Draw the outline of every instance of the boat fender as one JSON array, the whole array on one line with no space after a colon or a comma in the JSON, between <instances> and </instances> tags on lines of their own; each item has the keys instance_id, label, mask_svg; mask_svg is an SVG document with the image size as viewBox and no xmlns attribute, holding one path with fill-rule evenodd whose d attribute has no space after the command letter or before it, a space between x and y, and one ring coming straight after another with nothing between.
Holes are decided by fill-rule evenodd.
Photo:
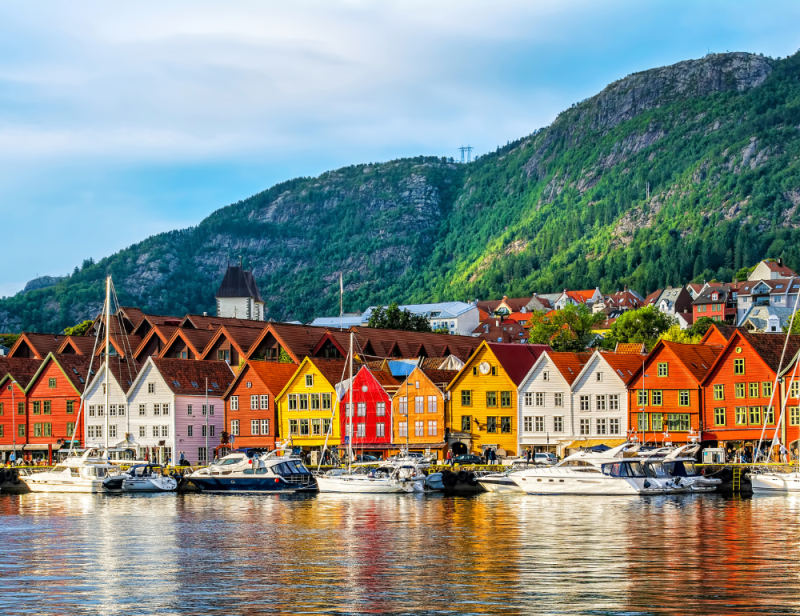
<instances>
[{"instance_id":1,"label":"boat fender","mask_svg":"<svg viewBox=\"0 0 800 616\"><path fill-rule=\"evenodd\" d=\"M479 482L474 473L470 472L469 475L468 479L468 483L470 486L474 486L478 485Z\"/></svg>"},{"instance_id":2,"label":"boat fender","mask_svg":"<svg viewBox=\"0 0 800 616\"><path fill-rule=\"evenodd\" d=\"M457 478L458 482L463 483L467 481L468 477L468 473L464 470L460 470L457 474Z\"/></svg>"},{"instance_id":3,"label":"boat fender","mask_svg":"<svg viewBox=\"0 0 800 616\"><path fill-rule=\"evenodd\" d=\"M650 484L649 480L645 480L644 485L645 488L650 488L651 486L651 482Z\"/></svg>"}]
</instances>

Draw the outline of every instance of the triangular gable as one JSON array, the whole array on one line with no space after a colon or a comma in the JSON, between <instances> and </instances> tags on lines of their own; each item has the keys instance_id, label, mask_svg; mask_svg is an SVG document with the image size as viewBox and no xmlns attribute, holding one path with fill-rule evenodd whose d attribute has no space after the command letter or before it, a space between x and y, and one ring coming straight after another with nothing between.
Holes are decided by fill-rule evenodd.
<instances>
[{"instance_id":1,"label":"triangular gable","mask_svg":"<svg viewBox=\"0 0 800 616\"><path fill-rule=\"evenodd\" d=\"M67 381L74 389L78 396L82 396L82 392L78 391L71 376L64 370L63 366L59 363L55 354L50 352L43 360L39 368L24 391L26 395L34 386L43 372L44 372L49 363L54 362L62 373Z\"/></svg>"},{"instance_id":2,"label":"triangular gable","mask_svg":"<svg viewBox=\"0 0 800 616\"><path fill-rule=\"evenodd\" d=\"M752 347L741 332L736 330L718 355L715 362L708 371L705 377L701 382L701 386L705 386L708 381L715 375L718 367L723 362L727 355L729 349L743 342L747 343L753 350L755 355L769 371L773 371L760 355L756 349Z\"/></svg>"},{"instance_id":3,"label":"triangular gable","mask_svg":"<svg viewBox=\"0 0 800 616\"><path fill-rule=\"evenodd\" d=\"M245 356L248 359L253 358L253 354L264 341L268 341L270 336L289 356L296 364L301 364L302 362L301 358L297 356L274 329L270 323L268 326L263 329L261 333L248 350Z\"/></svg>"},{"instance_id":4,"label":"triangular gable","mask_svg":"<svg viewBox=\"0 0 800 616\"><path fill-rule=\"evenodd\" d=\"M244 377L245 373L249 373L252 372L261 384L269 389L267 385L263 380L256 370L251 368L249 361L245 361L245 363L236 375L230 385L222 395L222 400L227 400L230 394Z\"/></svg>"},{"instance_id":5,"label":"triangular gable","mask_svg":"<svg viewBox=\"0 0 800 616\"><path fill-rule=\"evenodd\" d=\"M462 377L471 368L471 364L480 352L484 348L489 352L496 362L496 358L485 340L470 354L470 355L459 372L447 387L448 392L455 387Z\"/></svg>"},{"instance_id":6,"label":"triangular gable","mask_svg":"<svg viewBox=\"0 0 800 616\"><path fill-rule=\"evenodd\" d=\"M213 337L207 344L200 358L201 360L205 360L208 355L221 337L224 337L236 350L240 357L244 358L246 355L246 350L243 350L225 326L223 326L218 329Z\"/></svg>"},{"instance_id":7,"label":"triangular gable","mask_svg":"<svg viewBox=\"0 0 800 616\"><path fill-rule=\"evenodd\" d=\"M341 355L341 357L345 357L348 355L348 351L344 349L330 332L326 332L320 339L312 351L312 356L317 357L321 355L325 347L334 347Z\"/></svg>"},{"instance_id":8,"label":"triangular gable","mask_svg":"<svg viewBox=\"0 0 800 616\"><path fill-rule=\"evenodd\" d=\"M282 398L286 391L290 388L301 373L303 369L306 364L313 364L310 357L305 357L299 364L295 373L286 384L279 394L275 396L275 400ZM335 384L328 384L335 389ZM321 372L319 376L322 376Z\"/></svg>"},{"instance_id":9,"label":"triangular gable","mask_svg":"<svg viewBox=\"0 0 800 616\"><path fill-rule=\"evenodd\" d=\"M91 355L95 347L95 342L98 340L94 337L74 336L66 336L64 341L55 353L59 355L64 354L87 355Z\"/></svg>"},{"instance_id":10,"label":"triangular gable","mask_svg":"<svg viewBox=\"0 0 800 616\"><path fill-rule=\"evenodd\" d=\"M520 391L527 386L530 380L536 372L536 371L542 364L547 363L553 366L553 367L566 386L570 387L564 376L558 368L552 361L547 351L544 351L536 360L520 383L518 388Z\"/></svg>"},{"instance_id":11,"label":"triangular gable","mask_svg":"<svg viewBox=\"0 0 800 616\"><path fill-rule=\"evenodd\" d=\"M170 352L173 346L180 340L184 342L192 351L197 358L201 357L204 349L198 351L192 341L187 337L183 331L179 327L173 334L165 345L158 357L161 358L166 357L166 354Z\"/></svg>"},{"instance_id":12,"label":"triangular gable","mask_svg":"<svg viewBox=\"0 0 800 616\"><path fill-rule=\"evenodd\" d=\"M165 344L168 342L169 338L167 338L159 328L154 326L149 330L140 343L133 352L133 358L138 361L142 352L150 343L153 337L157 337Z\"/></svg>"}]
</instances>

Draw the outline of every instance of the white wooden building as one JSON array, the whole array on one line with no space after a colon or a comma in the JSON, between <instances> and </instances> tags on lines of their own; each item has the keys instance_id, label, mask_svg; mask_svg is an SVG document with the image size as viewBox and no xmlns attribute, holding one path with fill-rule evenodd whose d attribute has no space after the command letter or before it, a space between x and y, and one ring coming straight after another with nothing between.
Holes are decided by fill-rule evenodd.
<instances>
[{"instance_id":1,"label":"white wooden building","mask_svg":"<svg viewBox=\"0 0 800 616\"><path fill-rule=\"evenodd\" d=\"M116 445L125 441L127 436L131 435L131 418L128 407L127 393L138 373L140 365L112 356L109 365L108 405L106 409L106 376L105 363L93 368L94 375L84 395L84 442L88 445L116 447Z\"/></svg>"}]
</instances>

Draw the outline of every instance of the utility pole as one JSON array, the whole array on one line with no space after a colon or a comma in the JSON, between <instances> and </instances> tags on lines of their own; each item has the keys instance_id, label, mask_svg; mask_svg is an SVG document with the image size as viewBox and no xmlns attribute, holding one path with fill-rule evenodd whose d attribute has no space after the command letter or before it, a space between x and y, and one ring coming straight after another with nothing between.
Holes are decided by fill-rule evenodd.
<instances>
[{"instance_id":1,"label":"utility pole","mask_svg":"<svg viewBox=\"0 0 800 616\"><path fill-rule=\"evenodd\" d=\"M12 454L13 462L16 463L16 431L15 418L17 411L15 407L14 390L14 385L18 385L16 381L12 379L7 389L11 391L12 401L12 406L11 410L12 418L12 431L13 447Z\"/></svg>"},{"instance_id":2,"label":"utility pole","mask_svg":"<svg viewBox=\"0 0 800 616\"><path fill-rule=\"evenodd\" d=\"M210 409L208 403L208 379L206 376L205 381L205 416L206 420L205 441L205 457L206 465L210 464L209 463L209 419Z\"/></svg>"},{"instance_id":3,"label":"utility pole","mask_svg":"<svg viewBox=\"0 0 800 616\"><path fill-rule=\"evenodd\" d=\"M461 163L470 162L471 160L471 152L474 148L468 145L469 146L462 146L458 148L461 154ZM466 157L466 162L465 160Z\"/></svg>"}]
</instances>

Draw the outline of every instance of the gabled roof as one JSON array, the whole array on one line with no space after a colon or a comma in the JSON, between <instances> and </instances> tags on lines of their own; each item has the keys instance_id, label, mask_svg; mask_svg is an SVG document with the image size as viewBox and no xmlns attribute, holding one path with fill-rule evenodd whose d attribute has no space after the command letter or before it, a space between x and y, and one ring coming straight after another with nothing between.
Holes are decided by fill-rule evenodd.
<instances>
[{"instance_id":1,"label":"gabled roof","mask_svg":"<svg viewBox=\"0 0 800 616\"><path fill-rule=\"evenodd\" d=\"M623 382L627 385L633 378L637 370L641 369L644 357L640 355L613 353L598 353L606 362Z\"/></svg>"},{"instance_id":2,"label":"gabled roof","mask_svg":"<svg viewBox=\"0 0 800 616\"><path fill-rule=\"evenodd\" d=\"M507 374L514 384L518 386L536 360L542 353L552 351L549 345L533 344L505 344L484 342L500 363Z\"/></svg>"},{"instance_id":3,"label":"gabled roof","mask_svg":"<svg viewBox=\"0 0 800 616\"><path fill-rule=\"evenodd\" d=\"M314 358L307 355L296 368L296 370L281 391L276 396L277 399L284 394L298 376L305 365L310 364L314 366L326 380L330 387L336 391L336 386L348 377L347 371L347 360ZM353 374L355 375L361 364L354 363L353 368Z\"/></svg>"},{"instance_id":4,"label":"gabled roof","mask_svg":"<svg viewBox=\"0 0 800 616\"><path fill-rule=\"evenodd\" d=\"M515 321L510 319L501 321L499 317L489 317L475 328L472 333L473 337L477 337L492 342L503 342L507 343L524 341L527 337L527 331L524 326ZM530 318L530 312L527 317ZM496 324L500 321L499 325Z\"/></svg>"},{"instance_id":5,"label":"gabled roof","mask_svg":"<svg viewBox=\"0 0 800 616\"><path fill-rule=\"evenodd\" d=\"M29 358L0 357L0 383L3 383L7 376L18 383L21 389L26 389L31 380L41 366L42 360Z\"/></svg>"},{"instance_id":6,"label":"gabled roof","mask_svg":"<svg viewBox=\"0 0 800 616\"><path fill-rule=\"evenodd\" d=\"M770 370L775 372L779 371L781 356L786 343L786 351L784 359L784 366L788 365L792 358L800 349L800 335L789 335L787 340L787 335L763 333L759 334L753 334L741 329L737 328L724 348L717 357L712 369L707 374L703 381L708 380L714 368L723 358L728 348L735 346L740 339L747 342Z\"/></svg>"},{"instance_id":7,"label":"gabled roof","mask_svg":"<svg viewBox=\"0 0 800 616\"><path fill-rule=\"evenodd\" d=\"M229 265L215 297L220 298L253 298L259 302L264 302L252 273L252 272L244 270L241 266L233 266Z\"/></svg>"},{"instance_id":8,"label":"gabled roof","mask_svg":"<svg viewBox=\"0 0 800 616\"><path fill-rule=\"evenodd\" d=\"M42 334L30 332L23 332L10 350L8 356L13 357L17 356L23 347L27 346L37 359L43 359L50 353L55 353L64 341L65 336L57 334Z\"/></svg>"},{"instance_id":9,"label":"gabled roof","mask_svg":"<svg viewBox=\"0 0 800 616\"><path fill-rule=\"evenodd\" d=\"M151 357L148 361L157 369L171 391L177 395L186 395L205 396L205 380L208 379L209 395L220 397L229 387L234 378L234 374L226 362L219 362L188 361L183 359Z\"/></svg>"},{"instance_id":10,"label":"gabled roof","mask_svg":"<svg viewBox=\"0 0 800 616\"><path fill-rule=\"evenodd\" d=\"M446 389L447 384L453 380L458 373L458 371L450 370L441 370L420 368L420 370L433 384L441 389ZM439 387L443 385L443 388Z\"/></svg>"},{"instance_id":11,"label":"gabled roof","mask_svg":"<svg viewBox=\"0 0 800 616\"><path fill-rule=\"evenodd\" d=\"M695 299L692 303L694 305L700 305L714 303L722 303L727 301L730 295L735 289L734 287L723 285L717 286L710 286L702 291ZM713 299L714 294L717 294L717 299Z\"/></svg>"},{"instance_id":12,"label":"gabled roof","mask_svg":"<svg viewBox=\"0 0 800 616\"><path fill-rule=\"evenodd\" d=\"M647 306L651 305L655 305L660 297L664 290L662 289L658 289L647 295L644 301L644 305Z\"/></svg>"},{"instance_id":13,"label":"gabled roof","mask_svg":"<svg viewBox=\"0 0 800 616\"><path fill-rule=\"evenodd\" d=\"M121 357L126 357L133 354L133 351L139 347L143 339L139 336L135 336L131 335L127 336L114 334L109 336L109 342ZM96 356L105 355L105 339L103 336L98 342L97 347Z\"/></svg>"},{"instance_id":14,"label":"gabled roof","mask_svg":"<svg viewBox=\"0 0 800 616\"><path fill-rule=\"evenodd\" d=\"M127 318L134 328L138 326L144 318L145 316L144 312L138 308L134 307L127 307L119 306L119 312L121 312L125 318Z\"/></svg>"},{"instance_id":15,"label":"gabled roof","mask_svg":"<svg viewBox=\"0 0 800 616\"><path fill-rule=\"evenodd\" d=\"M261 329L248 327L222 326L214 332L213 336L207 344L203 355L200 359L205 359L215 344L222 337L224 337L234 346L241 357L246 357L248 351L256 339L260 338Z\"/></svg>"},{"instance_id":16,"label":"gabled roof","mask_svg":"<svg viewBox=\"0 0 800 616\"><path fill-rule=\"evenodd\" d=\"M570 386L582 371L584 367L592 357L593 353L579 353L546 351L551 363L557 368L559 372Z\"/></svg>"},{"instance_id":17,"label":"gabled roof","mask_svg":"<svg viewBox=\"0 0 800 616\"><path fill-rule=\"evenodd\" d=\"M577 290L575 291L565 290L564 293L567 297L578 303L585 303L593 298L596 292L596 289L592 289L590 290Z\"/></svg>"},{"instance_id":18,"label":"gabled roof","mask_svg":"<svg viewBox=\"0 0 800 616\"><path fill-rule=\"evenodd\" d=\"M122 389L127 393L135 381L139 371L143 366L137 362L111 356L109 364L109 373L111 377L115 379ZM89 388L93 387L97 381L103 382L105 375L105 363L103 362L93 367L94 376L90 381Z\"/></svg>"},{"instance_id":19,"label":"gabled roof","mask_svg":"<svg viewBox=\"0 0 800 616\"><path fill-rule=\"evenodd\" d=\"M155 327L178 327L183 320L183 317L160 315L152 315L146 314L142 320L137 325L131 333L137 335L143 335L140 333L146 329L148 331Z\"/></svg>"},{"instance_id":20,"label":"gabled roof","mask_svg":"<svg viewBox=\"0 0 800 616\"><path fill-rule=\"evenodd\" d=\"M190 349L197 358L201 357L208 343L214 335L214 331L204 330L197 330L177 328L172 336L164 346L159 356L164 358L164 355L173 345L179 337Z\"/></svg>"},{"instance_id":21,"label":"gabled roof","mask_svg":"<svg viewBox=\"0 0 800 616\"><path fill-rule=\"evenodd\" d=\"M300 364L303 358L313 354L313 350L323 335L327 332L327 328L283 323L268 323L266 327L260 332L259 336L253 343L248 351L248 359L258 346L268 335L272 335L293 360Z\"/></svg>"},{"instance_id":22,"label":"gabled roof","mask_svg":"<svg viewBox=\"0 0 800 616\"><path fill-rule=\"evenodd\" d=\"M708 339L715 333L714 330L726 340L729 340L738 329L736 327L720 325L713 322L701 339L699 344L706 344Z\"/></svg>"},{"instance_id":23,"label":"gabled roof","mask_svg":"<svg viewBox=\"0 0 800 616\"><path fill-rule=\"evenodd\" d=\"M223 397L226 399L231 393L242 379L245 373L253 373L272 392L274 396L281 392L298 369L298 365L293 363L289 364L271 361L251 360L247 360L245 364L235 377L228 388L225 392Z\"/></svg>"},{"instance_id":24,"label":"gabled roof","mask_svg":"<svg viewBox=\"0 0 800 616\"><path fill-rule=\"evenodd\" d=\"M52 351L44 359L41 363L37 371L30 380L25 390L26 394L32 387L38 378L45 370L51 362L57 364L73 386L80 396L83 394L86 384L86 376L93 376L96 372L96 366L93 365L92 375L89 375L89 366L93 358L88 356L68 355L55 355ZM95 360L94 364L98 364Z\"/></svg>"},{"instance_id":25,"label":"gabled roof","mask_svg":"<svg viewBox=\"0 0 800 616\"><path fill-rule=\"evenodd\" d=\"M60 354L69 353L70 348L75 355L91 355L94 349L95 342L100 343L95 336L65 336L63 341L55 353Z\"/></svg>"},{"instance_id":26,"label":"gabled roof","mask_svg":"<svg viewBox=\"0 0 800 616\"><path fill-rule=\"evenodd\" d=\"M746 324L749 323L759 332L766 332L768 327L770 316L777 317L779 326L779 332L783 332L783 328L788 326L794 311L793 308L787 307L765 306L751 306L741 319L738 325L746 328Z\"/></svg>"},{"instance_id":27,"label":"gabled roof","mask_svg":"<svg viewBox=\"0 0 800 616\"><path fill-rule=\"evenodd\" d=\"M781 262L766 259L761 262L771 271L779 274L782 276L787 277L796 276L797 274L792 270Z\"/></svg>"},{"instance_id":28,"label":"gabled roof","mask_svg":"<svg viewBox=\"0 0 800 616\"><path fill-rule=\"evenodd\" d=\"M452 354L462 359L468 358L479 345L480 341L470 336L444 334L359 327L353 326L350 331L356 332L360 347L366 351L368 343L379 357L391 357L395 348L399 351L402 357L410 358L420 356L420 350L424 348L426 356L434 356L445 357ZM335 335L340 332L330 332Z\"/></svg>"},{"instance_id":29,"label":"gabled roof","mask_svg":"<svg viewBox=\"0 0 800 616\"><path fill-rule=\"evenodd\" d=\"M532 297L518 298L509 298L504 296L501 300L497 300L481 301L477 302L478 308L491 315L501 304L505 304L510 308L512 312L520 312L531 301Z\"/></svg>"},{"instance_id":30,"label":"gabled roof","mask_svg":"<svg viewBox=\"0 0 800 616\"><path fill-rule=\"evenodd\" d=\"M215 330L220 327L225 326L232 326L254 328L261 330L267 327L267 322L245 319L191 314L187 314L180 322L180 327L190 329L206 330L207 329Z\"/></svg>"},{"instance_id":31,"label":"gabled roof","mask_svg":"<svg viewBox=\"0 0 800 616\"><path fill-rule=\"evenodd\" d=\"M175 326L159 325L157 326L153 326L142 339L138 347L134 349L134 356L138 357L143 347L147 345L153 337L157 337L161 339L162 343L166 344L178 328Z\"/></svg>"}]
</instances>

